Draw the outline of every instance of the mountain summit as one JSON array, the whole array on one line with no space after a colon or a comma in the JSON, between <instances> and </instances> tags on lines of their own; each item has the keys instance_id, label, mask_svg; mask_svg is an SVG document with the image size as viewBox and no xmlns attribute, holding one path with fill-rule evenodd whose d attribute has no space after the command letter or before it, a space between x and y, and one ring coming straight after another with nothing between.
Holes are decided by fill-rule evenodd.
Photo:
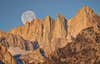
<instances>
[{"instance_id":1,"label":"mountain summit","mask_svg":"<svg viewBox=\"0 0 100 64\"><path fill-rule=\"evenodd\" d=\"M54 46L58 44L59 47L59 45L56 41L55 44L52 45L50 44L56 40L59 41L57 40L64 38L62 39L66 39L67 33L67 28L66 30L67 26L67 19L65 19L65 17L61 15L58 15L57 19L55 20L54 20L49 16L48 16L44 19L34 19L30 24L29 22L25 23L25 25L14 29L9 32L15 35L19 35L25 39L26 40L33 41L38 40L39 44L42 49L43 47L45 52L46 50L47 54L48 55L51 51L48 50L53 49L54 49ZM60 44L60 45L64 45L62 44L64 43Z\"/></svg>"},{"instance_id":2,"label":"mountain summit","mask_svg":"<svg viewBox=\"0 0 100 64\"><path fill-rule=\"evenodd\" d=\"M87 6L85 6L77 13L81 14L81 13L85 15L86 14L87 15L91 15L89 16L93 15L91 16L95 15L94 11L90 8Z\"/></svg>"},{"instance_id":3,"label":"mountain summit","mask_svg":"<svg viewBox=\"0 0 100 64\"><path fill-rule=\"evenodd\" d=\"M26 64L31 64L36 63L34 64L42 63L47 64L43 62L50 62L50 64L62 64L62 62L66 62L65 63L68 61L72 63L70 64L75 64L74 61L74 59L76 60L77 62L77 59L78 58L78 59L85 61L89 61L87 60L83 60L84 59L80 58L85 56L85 54L88 54L87 51L89 49L88 46L89 46L91 50L92 48L94 49L90 51L92 52L88 51L91 53L91 52L96 53L95 51L92 51L95 49L99 49L98 43L100 42L100 16L97 15L92 9L87 6L85 6L77 12L76 16L71 19L68 22L67 20L63 15L59 14L58 15L56 20L53 19L49 16L43 19L38 19L36 18L34 19L30 22L26 22L24 26L20 26L8 32L4 32L0 31L0 46L4 46L11 54L13 56L16 58L17 55L17 59L15 59L19 62L22 61ZM100 55L97 50L97 54L95 57L98 56L100 59ZM86 50L83 49L85 49L84 44L86 44ZM77 56L78 57L74 58L75 57L74 55L78 55ZM99 59L93 57L92 59ZM88 59L91 60L90 62L92 62L93 61L90 59ZM78 54L76 53L81 52ZM90 56L87 57L91 58ZM69 60L72 59L73 61ZM79 61L80 63L81 64L81 61ZM93 56L92 54L90 55ZM84 62L83 64L85 64ZM88 43L90 44L87 44ZM94 44L91 44L92 43ZM84 48L81 48L82 47ZM95 48L96 47L98 48ZM80 55L81 53L81 56ZM56 63L53 63L54 62Z\"/></svg>"},{"instance_id":4,"label":"mountain summit","mask_svg":"<svg viewBox=\"0 0 100 64\"><path fill-rule=\"evenodd\" d=\"M84 29L92 26L95 26L100 23L100 17L97 15L96 14L92 9L87 6L84 6L83 8L79 10L75 17L71 19L70 20L68 23L68 37L66 38L70 39L72 37L76 37L79 32Z\"/></svg>"}]
</instances>

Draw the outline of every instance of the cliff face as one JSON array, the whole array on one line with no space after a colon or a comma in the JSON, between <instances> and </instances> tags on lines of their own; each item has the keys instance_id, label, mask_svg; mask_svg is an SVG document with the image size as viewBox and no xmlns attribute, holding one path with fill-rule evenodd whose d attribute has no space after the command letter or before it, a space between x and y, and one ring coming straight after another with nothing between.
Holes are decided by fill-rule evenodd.
<instances>
[{"instance_id":1,"label":"cliff face","mask_svg":"<svg viewBox=\"0 0 100 64\"><path fill-rule=\"evenodd\" d=\"M60 15L59 14L56 20L54 25L53 38L66 38L67 34L67 21L64 16Z\"/></svg>"},{"instance_id":2,"label":"cliff face","mask_svg":"<svg viewBox=\"0 0 100 64\"><path fill-rule=\"evenodd\" d=\"M68 26L68 37L66 38L76 37L79 32L84 29L90 27L97 25L95 24L100 24L100 17L94 13L94 11L90 8L86 6L84 7L80 10L79 11L75 17L70 20L69 19Z\"/></svg>"},{"instance_id":3,"label":"cliff face","mask_svg":"<svg viewBox=\"0 0 100 64\"><path fill-rule=\"evenodd\" d=\"M24 38L19 35L17 35L9 33L3 32L1 30L0 35L0 43L4 46L8 48L6 49L13 48L17 48L17 47L23 50L33 50L33 42L35 41L31 41L23 39Z\"/></svg>"},{"instance_id":4,"label":"cliff face","mask_svg":"<svg viewBox=\"0 0 100 64\"><path fill-rule=\"evenodd\" d=\"M55 52L52 56L51 54L51 57L47 63L54 64L52 63L57 64L63 64L61 63L68 64L79 64L77 63L82 64L99 64L100 62L100 29L95 29L95 27L89 27L85 29L84 29L81 31L79 33L73 41L65 46L66 47L60 48L57 50Z\"/></svg>"},{"instance_id":5,"label":"cliff face","mask_svg":"<svg viewBox=\"0 0 100 64\"><path fill-rule=\"evenodd\" d=\"M10 31L10 33L14 34L14 35L19 35L24 38L22 39L29 40L29 41L34 41L37 40L40 46L40 48L43 48L45 52L46 50L48 56L48 54L52 52L48 50L52 50L55 47L55 45L57 45L57 44L59 45L60 48L60 45L62 45L64 46L63 43L61 44L61 42L59 42L60 43L60 45L58 44L59 38L60 40L63 39L63 40L66 40L66 36L67 36L67 28L66 27L67 27L67 20L64 18L64 16L61 15L58 16L57 20L54 21L50 16L48 16L45 19L42 20L41 19L35 19L30 23L29 22L26 22L26 24L23 26L22 27L19 27L14 29ZM53 43L54 43L54 44ZM66 43L65 43L66 44ZM53 45L52 44L53 44ZM58 47L58 46L57 47Z\"/></svg>"},{"instance_id":6,"label":"cliff face","mask_svg":"<svg viewBox=\"0 0 100 64\"><path fill-rule=\"evenodd\" d=\"M65 16L59 15L57 19L58 20L53 21L51 17L49 16L48 16L43 20L38 19L34 19L31 23L27 22L26 23L24 26L16 28L10 31L12 32L9 33L20 35L24 38L29 40L33 40L37 39L40 40L42 39L47 40L44 38L48 38L50 42L50 39L57 38L62 38L62 35L64 39L65 38L67 34L67 28L66 30L67 24L67 20L63 17Z\"/></svg>"},{"instance_id":7,"label":"cliff face","mask_svg":"<svg viewBox=\"0 0 100 64\"><path fill-rule=\"evenodd\" d=\"M13 29L12 30L8 32L4 32L0 31L0 39L1 45L5 46L13 56L16 55L21 55L20 59L24 61L22 62L28 63L26 62L30 63L31 61L31 60L35 62L39 62L39 60L41 60L41 62L46 61L50 62L55 62L57 61L59 63L55 63L58 64L62 61L66 60L73 64L74 62L74 58L76 58L71 56L77 56L78 59L82 59L78 61L80 61L84 59L87 59L83 61L83 62L88 60L89 59L84 58L80 58L78 57L82 57L82 53L84 53L84 48L86 48L89 52L90 53L95 53L96 52L92 50L90 51L88 50L88 46L92 49L93 49L97 50L97 54L99 54L99 50L98 50L94 48L96 47L98 48L100 40L100 34L99 36L100 30L100 16L96 15L93 11L93 10L86 6L85 6L78 12L76 16L68 21L65 18L65 17L59 14L56 20L54 20L49 16L48 16L44 19L35 19L31 22L26 22L24 26L21 26L17 28ZM87 57L93 58L98 55L93 54L95 55L90 54L92 55ZM81 48L80 50L80 46L83 46L82 50ZM83 45L87 45L86 47ZM92 62L92 61L93 60L89 61ZM98 59L97 63L99 61ZM76 50L73 49L75 48ZM38 58L39 58L41 59L37 59ZM67 63L69 62L64 62ZM99 55L98 57L100 57ZM54 63L50 63L52 64ZM90 28L91 27L93 28ZM88 52L87 54L88 55ZM70 55L71 54L73 55ZM50 59L51 58L53 59ZM76 59L75 60L76 62Z\"/></svg>"},{"instance_id":8,"label":"cliff face","mask_svg":"<svg viewBox=\"0 0 100 64\"><path fill-rule=\"evenodd\" d=\"M9 47L13 47L17 46L21 48L22 49L26 48L24 46L24 44L25 40L21 37L17 35L14 35L10 33L0 32L0 40L1 44L8 48Z\"/></svg>"},{"instance_id":9,"label":"cliff face","mask_svg":"<svg viewBox=\"0 0 100 64\"><path fill-rule=\"evenodd\" d=\"M7 49L8 48L6 48L2 45L0 43L0 64L17 64L15 60Z\"/></svg>"}]
</instances>

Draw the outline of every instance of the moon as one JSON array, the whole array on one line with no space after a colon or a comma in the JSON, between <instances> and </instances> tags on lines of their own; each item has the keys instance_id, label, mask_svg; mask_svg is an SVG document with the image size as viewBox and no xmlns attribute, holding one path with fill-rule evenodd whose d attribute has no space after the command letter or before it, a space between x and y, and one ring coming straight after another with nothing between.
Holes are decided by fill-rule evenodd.
<instances>
[{"instance_id":1,"label":"moon","mask_svg":"<svg viewBox=\"0 0 100 64\"><path fill-rule=\"evenodd\" d=\"M27 22L31 22L34 18L35 20L36 16L35 13L31 10L26 10L28 11L23 12L21 18L22 23L25 24Z\"/></svg>"}]
</instances>

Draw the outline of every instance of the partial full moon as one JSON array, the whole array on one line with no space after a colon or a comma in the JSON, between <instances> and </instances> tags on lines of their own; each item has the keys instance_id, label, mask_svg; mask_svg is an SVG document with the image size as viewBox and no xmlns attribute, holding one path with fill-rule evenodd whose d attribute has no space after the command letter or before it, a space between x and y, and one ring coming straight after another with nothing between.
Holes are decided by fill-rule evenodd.
<instances>
[{"instance_id":1,"label":"partial full moon","mask_svg":"<svg viewBox=\"0 0 100 64\"><path fill-rule=\"evenodd\" d=\"M35 20L36 16L34 12L30 10L26 10L28 11L23 12L21 18L22 23L25 24L27 22L31 22L34 18Z\"/></svg>"}]
</instances>

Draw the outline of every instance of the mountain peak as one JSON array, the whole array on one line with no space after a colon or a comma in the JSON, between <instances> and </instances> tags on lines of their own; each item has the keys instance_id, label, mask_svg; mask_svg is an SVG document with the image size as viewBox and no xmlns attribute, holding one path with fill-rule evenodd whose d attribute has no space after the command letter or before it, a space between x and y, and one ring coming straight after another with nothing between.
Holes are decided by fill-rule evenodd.
<instances>
[{"instance_id":1,"label":"mountain peak","mask_svg":"<svg viewBox=\"0 0 100 64\"><path fill-rule=\"evenodd\" d=\"M84 15L88 16L87 15L93 16L95 14L93 10L87 6L84 6L79 12L79 14Z\"/></svg>"},{"instance_id":2,"label":"mountain peak","mask_svg":"<svg viewBox=\"0 0 100 64\"><path fill-rule=\"evenodd\" d=\"M29 25L31 23L27 21L25 24L25 25Z\"/></svg>"},{"instance_id":3,"label":"mountain peak","mask_svg":"<svg viewBox=\"0 0 100 64\"><path fill-rule=\"evenodd\" d=\"M59 14L57 14L57 19L65 19L65 17L63 15Z\"/></svg>"},{"instance_id":4,"label":"mountain peak","mask_svg":"<svg viewBox=\"0 0 100 64\"><path fill-rule=\"evenodd\" d=\"M45 20L51 21L51 17L50 16L46 16Z\"/></svg>"},{"instance_id":5,"label":"mountain peak","mask_svg":"<svg viewBox=\"0 0 100 64\"><path fill-rule=\"evenodd\" d=\"M67 37L70 39L72 37L76 37L77 34L82 30L86 28L96 26L94 25L98 24L99 17L98 19L98 17L92 9L87 6L84 6L83 8L79 10L75 17L71 19L68 23L68 28L69 26L68 31L68 35L71 37Z\"/></svg>"},{"instance_id":6,"label":"mountain peak","mask_svg":"<svg viewBox=\"0 0 100 64\"><path fill-rule=\"evenodd\" d=\"M82 10L87 11L85 10L93 11L90 7L86 6L85 5L82 9Z\"/></svg>"},{"instance_id":7,"label":"mountain peak","mask_svg":"<svg viewBox=\"0 0 100 64\"><path fill-rule=\"evenodd\" d=\"M45 17L50 19L52 17L49 16L47 16Z\"/></svg>"}]
</instances>

